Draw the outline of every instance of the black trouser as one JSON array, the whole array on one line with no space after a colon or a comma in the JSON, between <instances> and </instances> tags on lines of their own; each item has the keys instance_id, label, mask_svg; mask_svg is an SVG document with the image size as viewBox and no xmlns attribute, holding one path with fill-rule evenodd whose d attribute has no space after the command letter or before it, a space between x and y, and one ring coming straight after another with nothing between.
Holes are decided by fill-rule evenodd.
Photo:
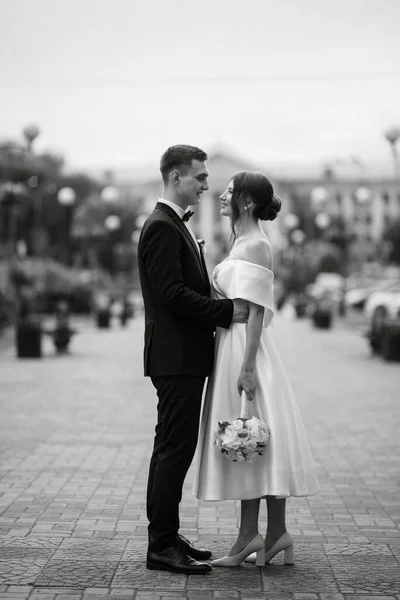
<instances>
[{"instance_id":1,"label":"black trouser","mask_svg":"<svg viewBox=\"0 0 400 600\"><path fill-rule=\"evenodd\" d=\"M176 377L153 377L152 382L157 391L158 399L158 419L155 431L154 446L150 464L147 494L147 517L149 521L149 550L154 552L161 551L174 544L179 528L179 504L181 500L184 480L193 458L197 442L202 393L206 377Z\"/></svg>"}]
</instances>

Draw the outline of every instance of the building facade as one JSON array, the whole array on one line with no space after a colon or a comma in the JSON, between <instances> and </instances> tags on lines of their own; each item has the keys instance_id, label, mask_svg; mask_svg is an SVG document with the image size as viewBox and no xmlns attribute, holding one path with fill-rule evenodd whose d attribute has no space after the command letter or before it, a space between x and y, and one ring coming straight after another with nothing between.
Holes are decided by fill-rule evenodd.
<instances>
[{"instance_id":1,"label":"building facade","mask_svg":"<svg viewBox=\"0 0 400 600\"><path fill-rule=\"evenodd\" d=\"M205 240L207 248L207 262L210 269L229 253L231 234L230 220L220 214L220 196L226 189L233 175L241 170L260 171L269 176L276 194L282 199L282 210L274 222L262 222L262 227L270 239L276 255L288 245L293 224L297 220L296 228L301 230L303 242L316 238L328 230L344 237L360 263L373 259L385 228L400 216L400 181L393 178L368 177L365 173L361 176L357 174L343 176L330 170L319 177L306 177L276 176L264 165L251 164L246 160L226 152L211 153L207 162L209 173L209 191L203 194L200 205L194 208L195 214L191 220L191 225L197 237ZM141 209L144 217L151 212L162 193L161 176L136 185L143 198Z\"/></svg>"}]
</instances>

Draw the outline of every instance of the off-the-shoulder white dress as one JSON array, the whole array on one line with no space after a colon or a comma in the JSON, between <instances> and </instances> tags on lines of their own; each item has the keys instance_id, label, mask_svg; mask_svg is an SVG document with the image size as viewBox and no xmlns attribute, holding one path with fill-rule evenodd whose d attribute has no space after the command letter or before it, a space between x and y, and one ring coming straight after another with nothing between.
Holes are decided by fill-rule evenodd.
<instances>
[{"instance_id":1,"label":"off-the-shoulder white dress","mask_svg":"<svg viewBox=\"0 0 400 600\"><path fill-rule=\"evenodd\" d=\"M219 421L230 421L237 418L240 412L240 401L237 389L237 381L242 365L246 342L246 324L234 324L228 329L217 328L214 369L207 386L201 421L198 445L194 465L195 472L193 494L199 498L207 500L250 499L271 495L282 497L315 495L319 490L315 467L307 436L294 394L269 330L273 315L273 271L248 261L229 258L215 267L212 279L214 292L217 298L242 298L261 305L265 308L264 324L256 359L256 374L257 386L254 400L250 402L249 413L267 422L270 428L270 439L264 454L251 462L231 462L221 454L214 444L214 431Z\"/></svg>"}]
</instances>

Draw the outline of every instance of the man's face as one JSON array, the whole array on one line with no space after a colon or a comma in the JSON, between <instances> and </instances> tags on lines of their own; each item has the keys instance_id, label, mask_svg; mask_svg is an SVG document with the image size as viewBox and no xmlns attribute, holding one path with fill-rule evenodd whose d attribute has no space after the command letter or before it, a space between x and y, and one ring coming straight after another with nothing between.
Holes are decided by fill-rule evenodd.
<instances>
[{"instance_id":1,"label":"man's face","mask_svg":"<svg viewBox=\"0 0 400 600\"><path fill-rule=\"evenodd\" d=\"M180 180L178 190L177 190L182 199L186 201L188 205L196 205L200 203L201 196L203 192L209 190L207 180L209 174L207 168L205 161L192 160L191 167L182 169L180 173Z\"/></svg>"}]
</instances>

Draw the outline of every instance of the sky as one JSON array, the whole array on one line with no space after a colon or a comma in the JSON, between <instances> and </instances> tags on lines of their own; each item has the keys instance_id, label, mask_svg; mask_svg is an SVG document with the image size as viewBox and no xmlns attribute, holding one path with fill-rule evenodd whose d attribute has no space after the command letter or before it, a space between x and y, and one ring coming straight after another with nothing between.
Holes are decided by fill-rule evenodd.
<instances>
[{"instance_id":1,"label":"sky","mask_svg":"<svg viewBox=\"0 0 400 600\"><path fill-rule=\"evenodd\" d=\"M36 149L63 153L70 168L124 168L157 163L162 152L170 145L180 143L196 144L209 152L216 148L232 149L237 155L272 167L352 161L352 157L390 169L390 149L383 132L392 125L400 125L400 0L190 0L0 0L0 139L18 138L25 124L36 123L41 130Z\"/></svg>"}]
</instances>

